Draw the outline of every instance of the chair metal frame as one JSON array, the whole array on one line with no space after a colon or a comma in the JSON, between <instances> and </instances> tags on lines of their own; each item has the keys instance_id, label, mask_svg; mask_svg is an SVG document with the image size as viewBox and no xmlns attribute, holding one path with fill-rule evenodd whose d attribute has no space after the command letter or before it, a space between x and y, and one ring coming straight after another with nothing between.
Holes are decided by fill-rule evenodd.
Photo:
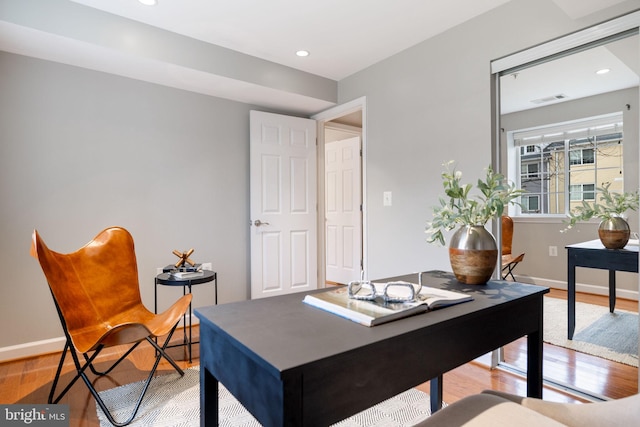
<instances>
[{"instance_id":1,"label":"chair metal frame","mask_svg":"<svg viewBox=\"0 0 640 427\"><path fill-rule=\"evenodd\" d=\"M152 338L146 336L146 341L150 343L156 350L157 355L153 366L146 380L132 412L128 418L124 421L116 421L85 372L88 366L95 376L106 376L130 354L142 341L136 342L114 363L104 372L98 370L94 367L93 363L105 346L101 345L90 355L87 353L82 353L85 360L84 365L81 365L78 352L73 345L63 317L54 295L52 295L54 299L55 304L66 338L65 346L60 359L48 398L48 404L57 404L71 388L79 378L81 378L111 424L118 427L125 426L131 423L136 416L147 390L156 371L160 361L163 357L172 365L182 377L185 373L166 352L166 348L171 339L179 321L174 325L163 345L159 346ZM55 393L68 349L72 357L77 372L76 376L72 379L58 396L54 398Z\"/></svg>"},{"instance_id":2,"label":"chair metal frame","mask_svg":"<svg viewBox=\"0 0 640 427\"><path fill-rule=\"evenodd\" d=\"M512 273L517 264L523 261L525 254L523 253L513 258L512 251L513 229L513 222L512 218L504 214L501 219L502 222L501 237L502 242L501 275L502 280L507 280L510 275L513 281L517 281Z\"/></svg>"},{"instance_id":3,"label":"chair metal frame","mask_svg":"<svg viewBox=\"0 0 640 427\"><path fill-rule=\"evenodd\" d=\"M524 257L524 254L520 254L518 257L514 258L510 257L506 259L503 256L502 267L502 279L505 280L510 276L514 282L516 280L513 274L513 271L517 264L523 261Z\"/></svg>"}]
</instances>

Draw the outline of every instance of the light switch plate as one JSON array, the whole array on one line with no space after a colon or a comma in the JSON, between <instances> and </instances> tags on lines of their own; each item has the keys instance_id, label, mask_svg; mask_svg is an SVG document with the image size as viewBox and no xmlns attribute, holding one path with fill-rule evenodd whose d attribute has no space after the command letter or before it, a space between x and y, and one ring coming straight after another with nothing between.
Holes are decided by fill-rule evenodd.
<instances>
[{"instance_id":1,"label":"light switch plate","mask_svg":"<svg viewBox=\"0 0 640 427\"><path fill-rule=\"evenodd\" d=\"M386 191L384 192L383 193L383 205L386 206L392 206L392 192L390 191Z\"/></svg>"}]
</instances>

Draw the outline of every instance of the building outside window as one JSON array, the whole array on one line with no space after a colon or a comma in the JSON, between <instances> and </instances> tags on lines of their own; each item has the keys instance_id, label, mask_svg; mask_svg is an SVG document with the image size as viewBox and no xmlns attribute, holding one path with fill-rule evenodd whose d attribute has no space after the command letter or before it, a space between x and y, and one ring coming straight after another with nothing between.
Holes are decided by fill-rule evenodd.
<instances>
[{"instance_id":1,"label":"building outside window","mask_svg":"<svg viewBox=\"0 0 640 427\"><path fill-rule=\"evenodd\" d=\"M570 201L581 201L586 200L591 201L595 200L595 184L577 184L573 185L570 185L569 189L570 197Z\"/></svg>"},{"instance_id":2,"label":"building outside window","mask_svg":"<svg viewBox=\"0 0 640 427\"><path fill-rule=\"evenodd\" d=\"M623 192L623 151L622 112L610 115L595 117L569 123L561 123L538 128L513 132L514 147L510 152L515 158L516 172L510 178L527 192L520 198L521 205L518 213L526 215L565 215L577 205L598 200L596 187L601 187L606 183L611 183L611 191Z\"/></svg>"}]
</instances>

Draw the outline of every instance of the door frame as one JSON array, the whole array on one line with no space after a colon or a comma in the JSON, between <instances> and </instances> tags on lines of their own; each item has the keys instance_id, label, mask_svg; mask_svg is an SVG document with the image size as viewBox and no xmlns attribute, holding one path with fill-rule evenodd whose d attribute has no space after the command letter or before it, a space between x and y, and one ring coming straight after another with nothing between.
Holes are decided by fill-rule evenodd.
<instances>
[{"instance_id":1,"label":"door frame","mask_svg":"<svg viewBox=\"0 0 640 427\"><path fill-rule=\"evenodd\" d=\"M324 165L325 159L325 146L324 142L325 138L324 128L326 123L342 116L358 111L362 111L362 166L361 170L362 200L362 260L364 272L368 271L368 236L366 176L367 164L367 130L366 97L364 96L331 108L314 115L311 118L317 121L317 171L318 177L317 181L318 187L317 197L318 207L318 280L318 288L326 287L326 245L324 232L319 231L325 229L325 186L324 179L325 169Z\"/></svg>"}]
</instances>

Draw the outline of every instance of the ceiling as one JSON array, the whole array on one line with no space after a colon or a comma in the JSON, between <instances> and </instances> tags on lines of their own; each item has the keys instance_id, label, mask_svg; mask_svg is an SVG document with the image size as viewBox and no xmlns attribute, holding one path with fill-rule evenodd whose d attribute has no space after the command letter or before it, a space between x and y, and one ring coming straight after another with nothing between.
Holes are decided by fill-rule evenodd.
<instances>
[{"instance_id":1,"label":"ceiling","mask_svg":"<svg viewBox=\"0 0 640 427\"><path fill-rule=\"evenodd\" d=\"M335 96L304 92L268 82L269 72L250 78L237 77L257 70L256 59L261 60L260 66L278 66L278 71L292 74L290 80L306 79L308 87L326 87L325 93L330 93L340 80L427 39L506 3L511 0L321 0L232 0L158 0L157 6L144 6L136 0L30 0L28 7L20 0L2 0L23 10L6 19L2 14L11 15L10 7L0 8L0 50L12 52L120 75L192 91L267 107L289 109L293 106L301 113L313 114L336 104ZM233 75L211 69L221 64L195 66L179 56L197 55L205 45L226 50L216 52L250 64L243 70L235 70ZM552 0L573 20L625 0ZM136 34L126 32L134 26L163 31L156 46L144 45L148 40L136 39ZM539 90L530 96L543 97L558 91L537 82L529 85ZM303 58L294 55L302 48L311 54ZM176 51L174 58L167 59L163 49ZM105 40L107 31L117 40Z\"/></svg>"},{"instance_id":2,"label":"ceiling","mask_svg":"<svg viewBox=\"0 0 640 427\"><path fill-rule=\"evenodd\" d=\"M197 0L159 0L156 6L145 6L134 0L72 0L72 1L200 40L334 80L340 80L356 72L505 3L509 0L324 0L235 0L231 1ZM310 51L309 57L301 58L294 55L299 50Z\"/></svg>"},{"instance_id":3,"label":"ceiling","mask_svg":"<svg viewBox=\"0 0 640 427\"><path fill-rule=\"evenodd\" d=\"M501 77L501 110L503 114L570 101L585 97L638 86L640 71L640 44L638 35L636 35L554 60ZM596 74L597 70L610 69L607 74Z\"/></svg>"}]
</instances>

